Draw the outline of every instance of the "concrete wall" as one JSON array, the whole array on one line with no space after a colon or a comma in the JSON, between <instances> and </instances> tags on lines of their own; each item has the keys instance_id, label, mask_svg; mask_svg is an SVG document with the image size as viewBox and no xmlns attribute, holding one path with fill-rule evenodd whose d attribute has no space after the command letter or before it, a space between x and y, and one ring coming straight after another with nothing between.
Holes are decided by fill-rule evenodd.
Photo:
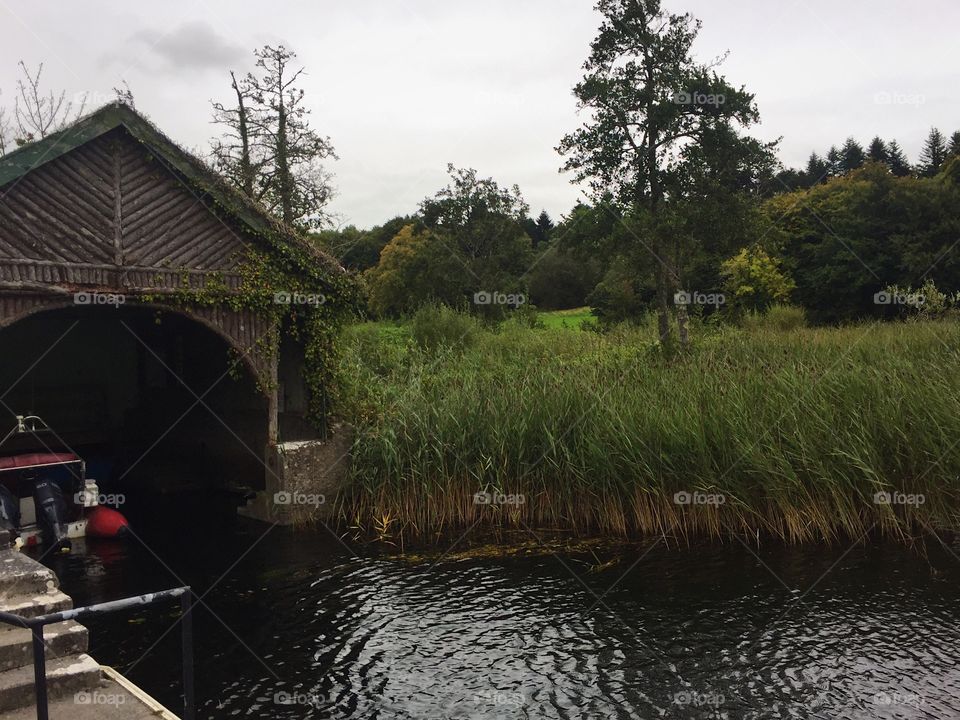
<instances>
[{"instance_id":1,"label":"concrete wall","mask_svg":"<svg viewBox=\"0 0 960 720\"><path fill-rule=\"evenodd\" d=\"M344 425L332 426L330 439L281 443L267 448L267 462L266 491L258 494L254 501L239 510L242 515L264 521L285 524L299 524L330 518L335 510L338 495L342 488L349 469L350 453L354 437L351 427Z\"/></svg>"}]
</instances>

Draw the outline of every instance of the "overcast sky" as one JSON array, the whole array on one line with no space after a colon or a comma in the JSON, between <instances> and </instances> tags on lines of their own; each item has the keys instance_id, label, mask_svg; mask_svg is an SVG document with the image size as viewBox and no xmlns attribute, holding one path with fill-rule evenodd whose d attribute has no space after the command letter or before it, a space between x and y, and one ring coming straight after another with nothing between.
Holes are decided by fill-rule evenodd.
<instances>
[{"instance_id":1,"label":"overcast sky","mask_svg":"<svg viewBox=\"0 0 960 720\"><path fill-rule=\"evenodd\" d=\"M552 148L578 122L572 90L599 22L591 0L353 0L273 1L54 2L50 0L0 0L0 104L12 104L18 59L33 66L42 61L47 84L75 93L89 91L94 105L113 99L112 88L126 79L135 94L137 107L182 145L203 152L216 129L210 125L210 99L229 100L228 69L249 70L253 49L267 42L292 47L309 73L304 82L315 128L330 136L341 159L332 164L338 195L331 206L344 223L369 226L414 210L420 200L446 184L446 163L475 168L505 184L519 184L534 213L543 207L556 217L568 211L581 192L557 171L561 161ZM875 134L899 140L913 162L931 125L949 133L960 128L960 96L958 92L960 0L669 0L668 8L691 12L704 22L696 53L705 60L730 50L723 73L755 94L764 121L753 133L767 140L782 136L780 157L788 165L802 165L809 154L853 135L865 144Z\"/></svg>"}]
</instances>

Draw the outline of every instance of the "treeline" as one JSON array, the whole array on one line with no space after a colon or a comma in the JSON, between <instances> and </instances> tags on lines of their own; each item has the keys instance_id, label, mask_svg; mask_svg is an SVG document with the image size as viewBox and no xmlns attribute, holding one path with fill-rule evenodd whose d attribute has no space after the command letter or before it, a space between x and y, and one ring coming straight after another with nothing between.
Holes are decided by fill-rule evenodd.
<instances>
[{"instance_id":1,"label":"treeline","mask_svg":"<svg viewBox=\"0 0 960 720\"><path fill-rule=\"evenodd\" d=\"M524 303L551 309L589 305L601 319L620 322L655 314L662 343L687 342L689 315L718 313L735 320L747 311L762 312L777 303L801 305L814 322L834 322L915 312L918 304L901 306L900 296L954 292L960 287L960 270L954 245L960 241L959 131L949 138L932 129L916 164L909 161L897 142L874 138L865 148L852 138L822 154L813 153L805 169L786 169L776 160L776 143L762 143L745 132L760 119L753 95L717 74L717 64L698 64L691 49L701 24L689 15L669 13L655 0L597 0L604 19L574 91L587 122L556 146L573 181L588 188L591 198L555 221L544 212L534 217L518 189L452 166L450 184L422 202L417 212L365 231L353 227L319 233L316 238L363 278L372 315L400 316L435 301L485 314L503 315Z\"/></svg>"},{"instance_id":2,"label":"treeline","mask_svg":"<svg viewBox=\"0 0 960 720\"><path fill-rule=\"evenodd\" d=\"M960 163L952 149L935 175L895 173L889 164L869 158L850 171L758 201L752 211L736 215L751 222L737 229L725 230L723 214L702 216L703 238L689 247L679 283L687 290L724 295L724 306L693 308L697 312L762 310L779 301L801 305L815 323L891 316L911 308L875 302L875 294L891 287L918 289L927 282L952 292L960 288L960 255L955 247L960 239ZM613 321L639 318L654 308L656 290L653 262L643 262L642 223L637 216L610 203L577 204L556 223L545 211L533 218L518 189L503 190L493 179L480 179L475 171L451 168L452 184L424 201L418 211L364 231L353 226L318 233L315 239L363 279L373 316L401 316L433 301L499 316L514 308L474 304L474 294L484 291L523 295L527 303L542 309L563 309L590 305L599 316ZM640 259L634 262L627 250L639 246Z\"/></svg>"},{"instance_id":3,"label":"treeline","mask_svg":"<svg viewBox=\"0 0 960 720\"><path fill-rule=\"evenodd\" d=\"M954 132L949 139L935 126L929 132L917 163L911 164L896 140L886 141L875 135L866 148L851 136L838 148L836 144L823 154L812 152L804 169L785 169L776 177L787 189L808 188L862 167L869 161L886 165L893 175L900 177L912 175L918 177L933 177L941 170L949 157L960 154L960 131ZM780 192L783 188L775 187L774 192Z\"/></svg>"}]
</instances>

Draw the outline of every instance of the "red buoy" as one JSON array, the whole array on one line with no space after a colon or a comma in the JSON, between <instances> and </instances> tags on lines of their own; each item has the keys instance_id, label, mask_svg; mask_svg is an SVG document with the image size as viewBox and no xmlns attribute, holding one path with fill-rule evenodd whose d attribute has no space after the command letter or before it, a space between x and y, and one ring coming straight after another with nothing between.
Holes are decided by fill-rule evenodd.
<instances>
[{"instance_id":1,"label":"red buoy","mask_svg":"<svg viewBox=\"0 0 960 720\"><path fill-rule=\"evenodd\" d=\"M87 516L86 536L97 538L114 538L123 537L128 530L129 524L125 517L119 512L103 505L98 505L92 509Z\"/></svg>"}]
</instances>

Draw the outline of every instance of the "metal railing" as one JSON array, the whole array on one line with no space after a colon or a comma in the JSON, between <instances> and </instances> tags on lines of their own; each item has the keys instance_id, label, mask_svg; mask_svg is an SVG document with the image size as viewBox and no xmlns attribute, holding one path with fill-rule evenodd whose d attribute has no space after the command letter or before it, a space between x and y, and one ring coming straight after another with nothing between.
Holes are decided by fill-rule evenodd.
<instances>
[{"instance_id":1,"label":"metal railing","mask_svg":"<svg viewBox=\"0 0 960 720\"><path fill-rule=\"evenodd\" d=\"M91 617L179 598L181 605L181 617L183 664L183 720L195 720L193 643L192 620L192 593L189 586L178 588L67 610L29 618L5 612L0 612L0 622L30 630L32 634L34 677L38 720L49 720L46 675L46 661L44 631L46 625L72 620L78 621Z\"/></svg>"}]
</instances>

